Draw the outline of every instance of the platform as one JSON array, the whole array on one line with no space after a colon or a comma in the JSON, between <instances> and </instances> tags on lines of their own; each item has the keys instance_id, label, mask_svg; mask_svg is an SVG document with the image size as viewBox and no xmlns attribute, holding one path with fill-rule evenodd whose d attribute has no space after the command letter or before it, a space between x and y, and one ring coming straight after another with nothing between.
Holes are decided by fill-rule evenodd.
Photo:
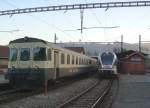
<instances>
[{"instance_id":1,"label":"platform","mask_svg":"<svg viewBox=\"0 0 150 108\"><path fill-rule=\"evenodd\" d=\"M112 105L112 108L150 108L150 74L145 74L147 75L120 75L120 83L119 92L116 99Z\"/></svg>"}]
</instances>

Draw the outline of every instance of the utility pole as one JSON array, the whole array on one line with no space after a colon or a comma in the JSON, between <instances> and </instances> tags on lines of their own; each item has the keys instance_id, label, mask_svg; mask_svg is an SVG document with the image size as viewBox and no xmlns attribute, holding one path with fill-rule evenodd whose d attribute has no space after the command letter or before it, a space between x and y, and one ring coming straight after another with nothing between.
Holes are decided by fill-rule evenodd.
<instances>
[{"instance_id":1,"label":"utility pole","mask_svg":"<svg viewBox=\"0 0 150 108\"><path fill-rule=\"evenodd\" d=\"M54 39L54 44L56 44L57 38L56 34L55 32Z\"/></svg>"},{"instance_id":2,"label":"utility pole","mask_svg":"<svg viewBox=\"0 0 150 108\"><path fill-rule=\"evenodd\" d=\"M141 35L139 35L139 52L141 52Z\"/></svg>"},{"instance_id":3,"label":"utility pole","mask_svg":"<svg viewBox=\"0 0 150 108\"><path fill-rule=\"evenodd\" d=\"M121 35L121 54L123 51L123 35Z\"/></svg>"},{"instance_id":4,"label":"utility pole","mask_svg":"<svg viewBox=\"0 0 150 108\"><path fill-rule=\"evenodd\" d=\"M83 31L83 17L84 9L80 9L80 13L81 25L81 35Z\"/></svg>"}]
</instances>

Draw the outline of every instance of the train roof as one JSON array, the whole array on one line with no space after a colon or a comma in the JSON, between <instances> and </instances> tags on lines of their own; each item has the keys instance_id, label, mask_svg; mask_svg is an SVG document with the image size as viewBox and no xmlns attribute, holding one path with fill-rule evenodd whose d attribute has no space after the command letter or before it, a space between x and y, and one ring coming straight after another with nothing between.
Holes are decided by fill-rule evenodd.
<instances>
[{"instance_id":1,"label":"train roof","mask_svg":"<svg viewBox=\"0 0 150 108\"><path fill-rule=\"evenodd\" d=\"M84 54L70 50L66 48L60 46L52 43L51 42L47 42L47 45L49 45L53 47L54 49L67 52L74 54L81 55L86 58L92 59L93 60L97 60L95 59L90 57Z\"/></svg>"},{"instance_id":2,"label":"train roof","mask_svg":"<svg viewBox=\"0 0 150 108\"><path fill-rule=\"evenodd\" d=\"M33 42L41 42L46 44L47 42L41 39L29 37L23 37L25 38L20 38L9 42L9 44L14 43L20 43Z\"/></svg>"},{"instance_id":3,"label":"train roof","mask_svg":"<svg viewBox=\"0 0 150 108\"><path fill-rule=\"evenodd\" d=\"M20 38L9 42L9 44L14 43L21 43L32 42L30 43L35 42L41 42L49 46L51 46L55 49L62 51L70 52L78 55L81 55L87 58L91 59L95 60L94 59L81 53L76 52L62 47L58 45L54 44L50 42L45 41L41 39L30 37L23 37L25 38Z\"/></svg>"}]
</instances>

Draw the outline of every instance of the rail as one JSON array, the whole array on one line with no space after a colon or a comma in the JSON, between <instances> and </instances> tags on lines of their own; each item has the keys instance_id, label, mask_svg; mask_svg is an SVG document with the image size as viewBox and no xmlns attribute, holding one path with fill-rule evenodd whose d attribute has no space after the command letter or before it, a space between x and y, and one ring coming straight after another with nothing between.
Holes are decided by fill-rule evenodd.
<instances>
[{"instance_id":1,"label":"rail","mask_svg":"<svg viewBox=\"0 0 150 108\"><path fill-rule=\"evenodd\" d=\"M100 104L102 104L105 97L109 91L111 89L113 80L111 80L106 88L102 94L92 106L91 108L96 108L100 106L102 105Z\"/></svg>"},{"instance_id":2,"label":"rail","mask_svg":"<svg viewBox=\"0 0 150 108\"><path fill-rule=\"evenodd\" d=\"M80 108L85 107L96 108L99 102L103 100L104 97L107 93L111 87L112 81L106 82L106 79L105 81L103 80L99 82L97 82L92 86L88 88L88 89L77 95L73 97L64 103L58 106L57 108L66 108L71 106L76 107L82 107ZM100 97L96 97L98 96L96 95L100 95ZM94 96L95 94L96 96Z\"/></svg>"}]
</instances>

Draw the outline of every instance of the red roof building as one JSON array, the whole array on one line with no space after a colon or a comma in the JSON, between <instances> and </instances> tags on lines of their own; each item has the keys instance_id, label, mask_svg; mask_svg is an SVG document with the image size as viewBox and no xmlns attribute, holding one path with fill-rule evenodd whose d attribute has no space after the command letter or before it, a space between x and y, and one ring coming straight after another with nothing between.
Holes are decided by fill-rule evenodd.
<instances>
[{"instance_id":1,"label":"red roof building","mask_svg":"<svg viewBox=\"0 0 150 108\"><path fill-rule=\"evenodd\" d=\"M145 68L145 59L144 55L138 52L135 52L127 56L121 60L121 73L130 74L145 74L146 73Z\"/></svg>"},{"instance_id":2,"label":"red roof building","mask_svg":"<svg viewBox=\"0 0 150 108\"><path fill-rule=\"evenodd\" d=\"M7 72L8 64L8 56L9 48L6 46L0 46L0 74L5 74L3 73Z\"/></svg>"},{"instance_id":3,"label":"red roof building","mask_svg":"<svg viewBox=\"0 0 150 108\"><path fill-rule=\"evenodd\" d=\"M0 46L0 58L7 58L8 60L8 54L9 48L6 46Z\"/></svg>"}]
</instances>

